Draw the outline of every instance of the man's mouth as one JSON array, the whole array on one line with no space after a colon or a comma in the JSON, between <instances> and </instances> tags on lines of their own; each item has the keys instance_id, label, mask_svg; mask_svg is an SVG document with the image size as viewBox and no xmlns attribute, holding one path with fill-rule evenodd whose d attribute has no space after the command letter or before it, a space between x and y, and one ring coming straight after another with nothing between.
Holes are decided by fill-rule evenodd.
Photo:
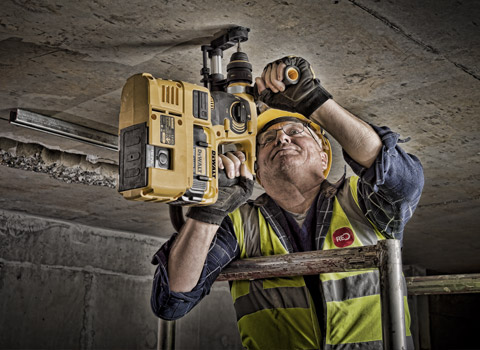
<instances>
[{"instance_id":1,"label":"man's mouth","mask_svg":"<svg viewBox=\"0 0 480 350\"><path fill-rule=\"evenodd\" d=\"M272 157L272 160L278 155L282 153L285 153L285 151L297 151L297 149L295 148L289 147L285 147L275 151Z\"/></svg>"}]
</instances>

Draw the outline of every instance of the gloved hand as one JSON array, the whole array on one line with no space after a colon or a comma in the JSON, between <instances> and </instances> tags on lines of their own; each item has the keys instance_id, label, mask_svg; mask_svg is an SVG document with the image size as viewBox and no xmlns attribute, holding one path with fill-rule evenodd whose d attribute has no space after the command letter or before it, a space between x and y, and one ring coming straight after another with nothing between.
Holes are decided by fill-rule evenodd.
<instances>
[{"instance_id":1,"label":"gloved hand","mask_svg":"<svg viewBox=\"0 0 480 350\"><path fill-rule=\"evenodd\" d=\"M196 220L212 224L220 225L225 217L231 212L238 208L242 204L248 200L252 193L254 184L252 175L248 170L245 164L241 163L246 159L242 152L228 152L227 155L220 155L221 162L219 165L220 170L224 167L225 171L219 170L219 188L218 199L214 204L206 206L192 207L188 210L186 216Z\"/></svg>"},{"instance_id":2,"label":"gloved hand","mask_svg":"<svg viewBox=\"0 0 480 350\"><path fill-rule=\"evenodd\" d=\"M255 98L267 104L270 107L299 113L308 118L312 113L332 96L320 85L320 81L316 79L312 69L308 61L300 57L292 56L288 56L267 65L264 70L261 78L256 78ZM284 77L284 69L289 66L294 66L298 68L300 72L300 77L297 84L285 86L282 81Z\"/></svg>"}]
</instances>

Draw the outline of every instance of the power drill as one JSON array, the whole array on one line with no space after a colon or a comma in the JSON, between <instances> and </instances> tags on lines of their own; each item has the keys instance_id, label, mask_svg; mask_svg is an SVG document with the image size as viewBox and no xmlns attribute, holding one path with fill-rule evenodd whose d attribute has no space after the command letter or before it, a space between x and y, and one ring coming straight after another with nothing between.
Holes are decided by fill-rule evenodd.
<instances>
[{"instance_id":1,"label":"power drill","mask_svg":"<svg viewBox=\"0 0 480 350\"><path fill-rule=\"evenodd\" d=\"M252 79L252 67L246 54L240 50L240 43L248 40L249 27L234 27L215 39L210 44L202 46L203 60L203 67L201 71L203 86L180 81L157 79L147 73L134 75L128 79L122 91L119 121L119 180L118 191L128 200L160 202L183 206L215 204L218 193L218 152L223 152L223 148L234 146L245 153L247 167L253 174L255 161L255 149L257 121L257 111L253 96ZM238 51L233 53L227 68L227 79L222 72L222 63L223 51L237 45ZM208 66L208 58L210 58L211 74Z\"/></svg>"}]
</instances>

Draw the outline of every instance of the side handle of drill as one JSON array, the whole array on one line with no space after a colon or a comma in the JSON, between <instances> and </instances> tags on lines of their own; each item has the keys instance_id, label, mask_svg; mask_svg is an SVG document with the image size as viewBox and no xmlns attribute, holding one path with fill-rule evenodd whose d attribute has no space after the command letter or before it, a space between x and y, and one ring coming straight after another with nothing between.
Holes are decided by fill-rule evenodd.
<instances>
[{"instance_id":1,"label":"side handle of drill","mask_svg":"<svg viewBox=\"0 0 480 350\"><path fill-rule=\"evenodd\" d=\"M290 65L285 68L284 73L284 78L282 82L286 85L285 86L297 84L300 79L300 70L295 66Z\"/></svg>"}]
</instances>

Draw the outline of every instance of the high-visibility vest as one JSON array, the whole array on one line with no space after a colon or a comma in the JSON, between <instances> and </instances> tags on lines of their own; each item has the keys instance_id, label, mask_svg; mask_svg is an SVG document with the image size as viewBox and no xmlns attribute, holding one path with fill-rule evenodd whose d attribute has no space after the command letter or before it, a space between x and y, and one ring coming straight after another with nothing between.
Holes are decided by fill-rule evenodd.
<instances>
[{"instance_id":1,"label":"high-visibility vest","mask_svg":"<svg viewBox=\"0 0 480 350\"><path fill-rule=\"evenodd\" d=\"M231 286L231 292L237 316L237 320L243 346L248 349L383 349L380 297L380 289L378 269L365 269L349 272L320 274L320 281L325 325L320 327L312 298L302 276L263 279L250 281L234 281ZM371 245L386 238L363 214L358 203L357 192L358 177L354 176L346 180L343 187L339 189L334 199L331 223L322 250ZM267 213L262 213L262 208L248 203L230 214L240 250L240 258L275 255L289 253L274 229L277 224L273 220L265 219L271 216ZM410 330L410 317L407 304L406 289L404 284L405 318L409 348L413 348Z\"/></svg>"}]
</instances>

